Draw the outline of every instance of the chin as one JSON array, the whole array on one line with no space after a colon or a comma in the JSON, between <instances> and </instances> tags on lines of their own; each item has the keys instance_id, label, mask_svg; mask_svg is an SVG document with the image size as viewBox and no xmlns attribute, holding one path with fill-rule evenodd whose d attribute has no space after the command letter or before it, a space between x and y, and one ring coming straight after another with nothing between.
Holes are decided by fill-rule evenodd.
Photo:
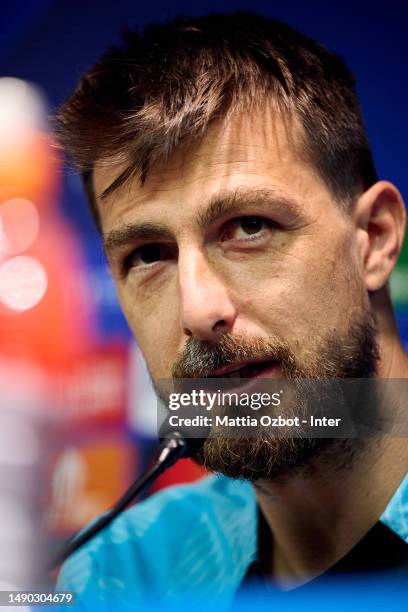
<instances>
[{"instance_id":1,"label":"chin","mask_svg":"<svg viewBox=\"0 0 408 612\"><path fill-rule=\"evenodd\" d=\"M284 477L292 477L301 473L306 477L322 469L340 470L349 468L360 450L362 450L361 440L351 439L325 438L283 438L259 439L219 437L215 438L210 437L193 459L210 472L222 474L231 478L255 482L263 480L272 480Z\"/></svg>"}]
</instances>

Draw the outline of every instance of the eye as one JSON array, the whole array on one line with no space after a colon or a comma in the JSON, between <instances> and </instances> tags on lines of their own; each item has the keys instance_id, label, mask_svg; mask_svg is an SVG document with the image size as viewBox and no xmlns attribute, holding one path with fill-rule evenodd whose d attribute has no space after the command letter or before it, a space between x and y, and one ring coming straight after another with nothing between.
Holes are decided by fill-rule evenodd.
<instances>
[{"instance_id":1,"label":"eye","mask_svg":"<svg viewBox=\"0 0 408 612\"><path fill-rule=\"evenodd\" d=\"M258 217L244 217L240 222L240 226L243 231L247 234L252 235L258 233L262 230L264 226L264 222L262 218Z\"/></svg>"},{"instance_id":2,"label":"eye","mask_svg":"<svg viewBox=\"0 0 408 612\"><path fill-rule=\"evenodd\" d=\"M170 250L163 245L152 243L151 244L147 244L140 247L127 256L124 261L124 270L126 271L132 268L141 268L150 266L160 261L167 260L170 256Z\"/></svg>"},{"instance_id":3,"label":"eye","mask_svg":"<svg viewBox=\"0 0 408 612\"><path fill-rule=\"evenodd\" d=\"M272 225L265 218L258 216L245 216L228 223L221 237L221 241L230 240L247 240L254 236L254 237L259 234L263 234L265 230Z\"/></svg>"}]
</instances>

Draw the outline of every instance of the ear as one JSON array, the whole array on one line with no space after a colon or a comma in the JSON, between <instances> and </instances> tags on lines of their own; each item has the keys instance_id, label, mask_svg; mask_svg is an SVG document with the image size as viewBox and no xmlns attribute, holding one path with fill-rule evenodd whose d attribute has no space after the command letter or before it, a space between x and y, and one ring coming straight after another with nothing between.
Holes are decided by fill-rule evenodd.
<instances>
[{"instance_id":1,"label":"ear","mask_svg":"<svg viewBox=\"0 0 408 612\"><path fill-rule=\"evenodd\" d=\"M401 250L405 233L406 219L406 212L404 202L400 193L394 185L386 181L379 181L360 196L355 205L353 212L353 216L357 234L357 240L359 255L366 286L368 291L376 291L385 285L396 263Z\"/></svg>"}]
</instances>

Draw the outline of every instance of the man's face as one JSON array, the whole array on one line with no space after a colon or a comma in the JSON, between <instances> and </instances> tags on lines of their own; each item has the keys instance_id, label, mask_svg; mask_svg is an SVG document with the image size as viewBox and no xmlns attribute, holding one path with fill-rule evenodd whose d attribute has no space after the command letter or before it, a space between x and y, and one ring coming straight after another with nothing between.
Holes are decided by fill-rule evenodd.
<instances>
[{"instance_id":1,"label":"man's face","mask_svg":"<svg viewBox=\"0 0 408 612\"><path fill-rule=\"evenodd\" d=\"M167 163L153 166L143 187L134 180L103 201L98 201L106 250L124 313L143 353L153 379L209 375L216 366L234 368L246 361L262 361L263 351L272 350L265 358L264 375L285 376L291 363L294 371L310 375L344 376L344 360L359 360L362 352L361 336L355 332L366 324L369 304L356 244L352 217L341 211L328 188L310 163L300 157L281 118L266 114L251 117L242 115L227 123L214 124L204 137L176 150ZM102 193L120 173L121 168L107 169L101 166L95 170L95 193ZM213 355L223 338L230 339L229 349L215 360L201 359ZM341 363L337 363L339 347L345 350ZM359 375L359 363L352 373Z\"/></svg>"}]
</instances>

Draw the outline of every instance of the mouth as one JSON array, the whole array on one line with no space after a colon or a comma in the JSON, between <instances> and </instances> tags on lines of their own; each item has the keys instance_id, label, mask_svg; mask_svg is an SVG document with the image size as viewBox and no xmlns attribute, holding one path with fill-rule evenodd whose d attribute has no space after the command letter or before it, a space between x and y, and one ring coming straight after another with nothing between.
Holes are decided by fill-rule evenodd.
<instances>
[{"instance_id":1,"label":"mouth","mask_svg":"<svg viewBox=\"0 0 408 612\"><path fill-rule=\"evenodd\" d=\"M225 379L234 378L236 379L241 378L247 379L259 377L266 377L271 375L273 370L276 370L277 366L277 362L273 360L242 362L238 364L232 364L216 370L207 374L206 378L221 378Z\"/></svg>"}]
</instances>

